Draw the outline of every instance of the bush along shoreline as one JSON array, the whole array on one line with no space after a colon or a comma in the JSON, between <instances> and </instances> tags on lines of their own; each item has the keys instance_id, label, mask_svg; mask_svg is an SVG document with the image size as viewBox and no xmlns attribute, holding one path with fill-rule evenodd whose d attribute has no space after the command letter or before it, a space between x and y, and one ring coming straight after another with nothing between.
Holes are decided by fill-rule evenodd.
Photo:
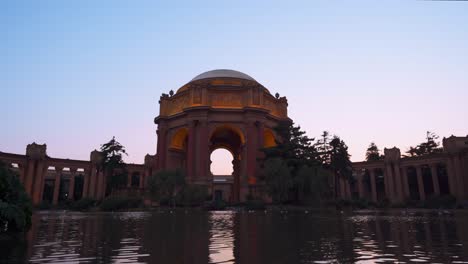
<instances>
[{"instance_id":1,"label":"bush along shoreline","mask_svg":"<svg viewBox=\"0 0 468 264\"><path fill-rule=\"evenodd\" d=\"M32 208L32 204L30 199L26 193L23 186L15 172L5 165L4 163L0 162L0 234L5 233L16 233L28 231L31 225Z\"/></svg>"},{"instance_id":2,"label":"bush along shoreline","mask_svg":"<svg viewBox=\"0 0 468 264\"><path fill-rule=\"evenodd\" d=\"M375 209L379 210L392 209L441 209L445 210L452 209L468 209L468 207L458 202L454 197L449 195L437 197L429 197L424 201L413 201L409 200L404 203L398 204L392 204L387 200L383 200L375 203L366 199L338 200L326 202L321 206L291 203L275 204L268 204L258 199L249 199L244 202L234 204L226 202L222 200L202 200L199 195L195 195L193 200L189 199L190 195L177 198L173 204L170 200L162 200L159 202L153 202L149 199L138 197L109 196L102 200L97 200L89 198L85 198L72 202L68 202L62 203L56 206L52 206L46 202L37 207L36 210L55 210L88 211L101 211L105 212L118 211L132 211L136 210L145 211L165 209L196 209L208 211L239 210L255 211L258 210L282 210L287 207L290 210L316 209L337 210L354 210Z\"/></svg>"}]
</instances>

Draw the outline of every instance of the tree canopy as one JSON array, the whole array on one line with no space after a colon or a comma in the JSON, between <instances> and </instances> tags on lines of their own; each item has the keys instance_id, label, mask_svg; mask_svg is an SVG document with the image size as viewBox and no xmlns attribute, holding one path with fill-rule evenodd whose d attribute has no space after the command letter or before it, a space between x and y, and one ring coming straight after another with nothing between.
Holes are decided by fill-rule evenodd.
<instances>
[{"instance_id":1,"label":"tree canopy","mask_svg":"<svg viewBox=\"0 0 468 264\"><path fill-rule=\"evenodd\" d=\"M284 160L280 158L272 158L266 160L264 166L265 181L267 185L267 189L269 194L272 198L275 203L281 204L287 201L289 194L290 190L293 186L293 181L291 175L290 169Z\"/></svg>"},{"instance_id":2,"label":"tree canopy","mask_svg":"<svg viewBox=\"0 0 468 264\"><path fill-rule=\"evenodd\" d=\"M421 156L435 153L439 153L442 152L442 148L440 146L440 142L436 140L440 137L435 134L435 133L428 131L426 133L426 141L419 144L415 147L410 147L410 149L405 153L408 153L410 157L417 156Z\"/></svg>"},{"instance_id":3,"label":"tree canopy","mask_svg":"<svg viewBox=\"0 0 468 264\"><path fill-rule=\"evenodd\" d=\"M384 156L380 154L380 151L376 144L373 142L372 141L366 151L366 160L369 161L377 161L382 159L383 157Z\"/></svg>"},{"instance_id":4,"label":"tree canopy","mask_svg":"<svg viewBox=\"0 0 468 264\"><path fill-rule=\"evenodd\" d=\"M27 231L30 227L31 223L32 207L31 201L26 192L16 173L9 168L4 163L0 162L0 232L5 231Z\"/></svg>"},{"instance_id":5,"label":"tree canopy","mask_svg":"<svg viewBox=\"0 0 468 264\"><path fill-rule=\"evenodd\" d=\"M294 175L298 170L305 165L311 166L318 164L318 154L313 143L314 139L307 136L305 131L302 131L300 126L296 126L291 122L281 122L277 127L273 128L278 138L276 140L276 146L262 149L265 155L265 160L275 158L281 158L291 170Z\"/></svg>"},{"instance_id":6,"label":"tree canopy","mask_svg":"<svg viewBox=\"0 0 468 264\"><path fill-rule=\"evenodd\" d=\"M101 166L105 173L107 179L107 189L106 193L111 192L113 188L117 188L125 186L127 182L127 175L126 166L123 160L123 155L127 155L127 153L124 146L114 139L116 138L114 136L110 141L106 143L101 145L101 151L102 157Z\"/></svg>"},{"instance_id":7,"label":"tree canopy","mask_svg":"<svg viewBox=\"0 0 468 264\"><path fill-rule=\"evenodd\" d=\"M177 195L182 189L185 185L185 173L181 170L168 170L164 171L160 171L150 177L148 181L149 189L150 193L154 199L158 200L160 203L167 202L171 202L175 207L175 200Z\"/></svg>"},{"instance_id":8,"label":"tree canopy","mask_svg":"<svg viewBox=\"0 0 468 264\"><path fill-rule=\"evenodd\" d=\"M328 183L328 179L331 174L328 169L331 161L332 147L330 143L328 132L324 132L321 139L315 143L313 138L309 138L306 134L306 132L301 130L300 126L296 126L290 122L283 122L273 129L278 137L276 146L263 149L265 156L263 167L263 172L269 193L276 203L283 203L287 201L304 202L306 199L308 202L319 200L329 193Z\"/></svg>"}]
</instances>

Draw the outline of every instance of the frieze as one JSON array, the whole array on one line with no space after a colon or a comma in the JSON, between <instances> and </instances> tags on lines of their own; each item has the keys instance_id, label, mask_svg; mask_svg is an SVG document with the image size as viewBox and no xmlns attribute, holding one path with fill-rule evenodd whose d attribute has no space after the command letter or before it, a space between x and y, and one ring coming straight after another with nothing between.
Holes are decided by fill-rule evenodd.
<instances>
[{"instance_id":1,"label":"frieze","mask_svg":"<svg viewBox=\"0 0 468 264\"><path fill-rule=\"evenodd\" d=\"M242 101L242 94L240 93L230 93L220 92L216 92L211 94L211 105L215 107L224 107L222 106L229 107L241 107L243 106Z\"/></svg>"}]
</instances>

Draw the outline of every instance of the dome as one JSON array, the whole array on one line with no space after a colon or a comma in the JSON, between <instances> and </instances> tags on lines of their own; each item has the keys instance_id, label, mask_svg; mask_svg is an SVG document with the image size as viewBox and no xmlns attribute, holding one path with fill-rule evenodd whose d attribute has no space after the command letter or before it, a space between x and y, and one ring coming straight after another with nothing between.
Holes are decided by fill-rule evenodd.
<instances>
[{"instance_id":1,"label":"dome","mask_svg":"<svg viewBox=\"0 0 468 264\"><path fill-rule=\"evenodd\" d=\"M252 77L244 73L238 71L226 69L216 69L218 70L214 70L208 71L198 75L191 80L191 82L203 79L214 78L232 78L243 79L252 81L256 81Z\"/></svg>"}]
</instances>

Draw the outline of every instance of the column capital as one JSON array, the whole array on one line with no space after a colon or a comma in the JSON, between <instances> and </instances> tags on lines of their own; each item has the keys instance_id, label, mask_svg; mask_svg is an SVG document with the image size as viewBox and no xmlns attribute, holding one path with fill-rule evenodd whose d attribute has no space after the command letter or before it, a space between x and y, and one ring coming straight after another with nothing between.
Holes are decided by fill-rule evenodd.
<instances>
[{"instance_id":1,"label":"column capital","mask_svg":"<svg viewBox=\"0 0 468 264\"><path fill-rule=\"evenodd\" d=\"M55 171L58 172L62 172L63 168L64 167L56 166L55 167Z\"/></svg>"},{"instance_id":2,"label":"column capital","mask_svg":"<svg viewBox=\"0 0 468 264\"><path fill-rule=\"evenodd\" d=\"M75 174L77 172L77 168L73 167L70 167L70 172L71 174Z\"/></svg>"}]
</instances>

